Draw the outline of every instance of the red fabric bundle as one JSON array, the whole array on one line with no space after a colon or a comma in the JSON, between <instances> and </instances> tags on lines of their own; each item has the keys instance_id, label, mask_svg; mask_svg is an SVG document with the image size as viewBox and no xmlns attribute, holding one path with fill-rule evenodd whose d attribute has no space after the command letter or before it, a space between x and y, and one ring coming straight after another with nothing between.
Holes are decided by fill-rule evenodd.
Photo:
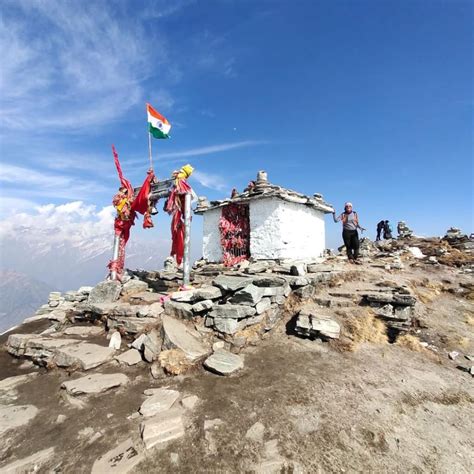
<instances>
[{"instance_id":1,"label":"red fabric bundle","mask_svg":"<svg viewBox=\"0 0 474 474\"><path fill-rule=\"evenodd\" d=\"M223 261L225 266L229 267L249 258L250 254L249 247L250 226L249 225L249 213L248 206L235 204L231 204L222 208L222 214L219 222L219 226L221 238L221 244L223 251Z\"/></svg>"}]
</instances>

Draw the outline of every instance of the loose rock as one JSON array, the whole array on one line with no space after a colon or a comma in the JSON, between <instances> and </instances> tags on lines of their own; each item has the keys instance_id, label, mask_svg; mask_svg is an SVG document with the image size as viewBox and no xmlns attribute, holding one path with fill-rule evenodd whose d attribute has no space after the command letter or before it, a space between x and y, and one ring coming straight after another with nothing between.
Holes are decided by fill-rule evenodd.
<instances>
[{"instance_id":1,"label":"loose rock","mask_svg":"<svg viewBox=\"0 0 474 474\"><path fill-rule=\"evenodd\" d=\"M220 349L213 354L204 361L204 367L220 375L228 375L233 373L243 368L244 365L241 357L237 355L224 350Z\"/></svg>"},{"instance_id":2,"label":"loose rock","mask_svg":"<svg viewBox=\"0 0 474 474\"><path fill-rule=\"evenodd\" d=\"M144 421L140 426L141 434L146 450L158 445L182 437L185 433L184 425L182 415L182 409L175 408L158 414Z\"/></svg>"},{"instance_id":3,"label":"loose rock","mask_svg":"<svg viewBox=\"0 0 474 474\"><path fill-rule=\"evenodd\" d=\"M128 377L125 374L119 373L113 374L94 374L79 378L74 380L63 382L61 386L63 388L70 394L74 396L85 394L93 394L102 393L113 388L116 388L123 385L126 385L129 381Z\"/></svg>"},{"instance_id":4,"label":"loose rock","mask_svg":"<svg viewBox=\"0 0 474 474\"><path fill-rule=\"evenodd\" d=\"M155 391L155 394L150 397L143 402L139 410L142 415L146 417L149 417L170 409L175 402L179 397L179 392L175 390L165 389L159 389Z\"/></svg>"}]
</instances>

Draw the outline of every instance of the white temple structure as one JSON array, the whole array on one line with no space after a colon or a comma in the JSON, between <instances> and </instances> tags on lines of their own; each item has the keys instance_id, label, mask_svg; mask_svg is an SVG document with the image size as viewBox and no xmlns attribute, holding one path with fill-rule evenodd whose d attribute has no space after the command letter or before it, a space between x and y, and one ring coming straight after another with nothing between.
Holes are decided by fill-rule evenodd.
<instances>
[{"instance_id":1,"label":"white temple structure","mask_svg":"<svg viewBox=\"0 0 474 474\"><path fill-rule=\"evenodd\" d=\"M317 193L310 197L269 183L265 171L259 171L254 187L247 188L244 192L227 199L209 202L206 198L200 198L195 213L203 216L203 258L210 262L218 263L224 261L224 255L244 256L253 260L280 259L308 260L322 256L325 249L325 227L324 214L333 213L333 207L324 201L322 195Z\"/></svg>"}]
</instances>

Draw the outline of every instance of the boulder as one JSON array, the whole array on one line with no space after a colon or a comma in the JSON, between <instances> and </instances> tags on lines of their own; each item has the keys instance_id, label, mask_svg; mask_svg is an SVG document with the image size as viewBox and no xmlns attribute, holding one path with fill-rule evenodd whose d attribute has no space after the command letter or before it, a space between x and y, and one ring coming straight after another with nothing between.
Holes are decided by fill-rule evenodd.
<instances>
[{"instance_id":1,"label":"boulder","mask_svg":"<svg viewBox=\"0 0 474 474\"><path fill-rule=\"evenodd\" d=\"M118 330L122 330L129 334L134 334L141 333L156 327L158 323L156 318L152 318L118 317L112 316L107 319L107 326L109 330L117 329Z\"/></svg>"},{"instance_id":2,"label":"boulder","mask_svg":"<svg viewBox=\"0 0 474 474\"><path fill-rule=\"evenodd\" d=\"M211 371L220 375L229 375L243 368L243 360L240 356L231 353L222 349L214 352L214 353L204 361L204 367Z\"/></svg>"},{"instance_id":3,"label":"boulder","mask_svg":"<svg viewBox=\"0 0 474 474\"><path fill-rule=\"evenodd\" d=\"M229 299L229 303L242 305L255 306L262 298L264 293L263 289L257 286L250 284L235 293L233 297Z\"/></svg>"},{"instance_id":4,"label":"boulder","mask_svg":"<svg viewBox=\"0 0 474 474\"><path fill-rule=\"evenodd\" d=\"M256 312L258 315L263 313L271 307L271 298L267 297L265 298L263 298L256 306Z\"/></svg>"},{"instance_id":5,"label":"boulder","mask_svg":"<svg viewBox=\"0 0 474 474\"><path fill-rule=\"evenodd\" d=\"M143 344L143 355L145 360L150 363L157 359L161 350L162 340L159 332L155 329L146 334Z\"/></svg>"},{"instance_id":6,"label":"boulder","mask_svg":"<svg viewBox=\"0 0 474 474\"><path fill-rule=\"evenodd\" d=\"M181 401L181 405L187 410L192 410L196 405L199 401L199 397L195 395L191 395L191 396L184 397Z\"/></svg>"},{"instance_id":7,"label":"boulder","mask_svg":"<svg viewBox=\"0 0 474 474\"><path fill-rule=\"evenodd\" d=\"M149 288L147 283L143 281L136 279L131 279L125 283L122 288L121 294L124 296L128 296L140 293L146 292Z\"/></svg>"},{"instance_id":8,"label":"boulder","mask_svg":"<svg viewBox=\"0 0 474 474\"><path fill-rule=\"evenodd\" d=\"M338 339L340 335L340 325L334 320L328 317L313 314L307 315L300 313L296 321L296 325L295 329L296 333L304 336L317 337L321 337L333 339Z\"/></svg>"},{"instance_id":9,"label":"boulder","mask_svg":"<svg viewBox=\"0 0 474 474\"><path fill-rule=\"evenodd\" d=\"M245 272L249 274L255 274L264 272L270 268L274 265L274 262L263 261L259 261L249 265L246 269Z\"/></svg>"},{"instance_id":10,"label":"boulder","mask_svg":"<svg viewBox=\"0 0 474 474\"><path fill-rule=\"evenodd\" d=\"M141 355L139 351L133 348L132 348L117 356L115 358L119 363L124 365L131 366L135 365L142 361L142 359Z\"/></svg>"},{"instance_id":11,"label":"boulder","mask_svg":"<svg viewBox=\"0 0 474 474\"><path fill-rule=\"evenodd\" d=\"M131 347L139 351L142 351L143 349L143 345L147 336L145 335L147 334L142 334L137 338L135 339L131 345Z\"/></svg>"},{"instance_id":12,"label":"boulder","mask_svg":"<svg viewBox=\"0 0 474 474\"><path fill-rule=\"evenodd\" d=\"M188 303L196 301L198 299L196 295L196 290L192 289L190 290L177 291L171 294L171 300L180 302L184 302Z\"/></svg>"},{"instance_id":13,"label":"boulder","mask_svg":"<svg viewBox=\"0 0 474 474\"><path fill-rule=\"evenodd\" d=\"M193 317L192 306L188 303L172 301L168 301L164 304L165 314L180 319L190 319Z\"/></svg>"},{"instance_id":14,"label":"boulder","mask_svg":"<svg viewBox=\"0 0 474 474\"><path fill-rule=\"evenodd\" d=\"M97 326L72 326L65 329L64 332L65 335L75 335L83 337L91 337L100 335L104 333L104 328Z\"/></svg>"},{"instance_id":15,"label":"boulder","mask_svg":"<svg viewBox=\"0 0 474 474\"><path fill-rule=\"evenodd\" d=\"M168 316L164 316L162 320L163 324L162 326L163 348L166 349L179 349L183 351L189 361L193 362L198 360L208 354L210 350L200 339L199 333L185 325L184 323Z\"/></svg>"},{"instance_id":16,"label":"boulder","mask_svg":"<svg viewBox=\"0 0 474 474\"><path fill-rule=\"evenodd\" d=\"M128 377L124 374L120 373L110 374L103 374L92 374L73 380L67 381L62 383L61 388L65 389L67 393L74 396L81 395L95 394L102 393L111 389L126 385L129 381Z\"/></svg>"},{"instance_id":17,"label":"boulder","mask_svg":"<svg viewBox=\"0 0 474 474\"><path fill-rule=\"evenodd\" d=\"M256 312L255 308L246 305L226 304L221 305L216 305L213 309L210 314L211 317L216 318L237 319L241 319L249 316L253 316Z\"/></svg>"},{"instance_id":18,"label":"boulder","mask_svg":"<svg viewBox=\"0 0 474 474\"><path fill-rule=\"evenodd\" d=\"M137 293L130 296L129 300L131 304L140 305L150 305L161 301L162 295L158 293L154 293L146 291L145 292Z\"/></svg>"},{"instance_id":19,"label":"boulder","mask_svg":"<svg viewBox=\"0 0 474 474\"><path fill-rule=\"evenodd\" d=\"M290 269L290 274L296 276L304 276L306 273L306 265L302 263L297 263L293 265L292 265Z\"/></svg>"},{"instance_id":20,"label":"boulder","mask_svg":"<svg viewBox=\"0 0 474 474\"><path fill-rule=\"evenodd\" d=\"M208 286L203 286L195 290L196 295L198 300L212 300L221 298L223 294L222 290L218 287L217 286L207 285Z\"/></svg>"},{"instance_id":21,"label":"boulder","mask_svg":"<svg viewBox=\"0 0 474 474\"><path fill-rule=\"evenodd\" d=\"M117 301L119 298L122 286L118 281L109 280L101 282L97 285L90 291L88 299L88 303L111 303Z\"/></svg>"},{"instance_id":22,"label":"boulder","mask_svg":"<svg viewBox=\"0 0 474 474\"><path fill-rule=\"evenodd\" d=\"M220 275L213 281L213 285L218 287L225 291L235 292L236 291L243 288L253 281L252 279L245 277L241 277L224 275Z\"/></svg>"},{"instance_id":23,"label":"boulder","mask_svg":"<svg viewBox=\"0 0 474 474\"><path fill-rule=\"evenodd\" d=\"M137 313L137 317L159 318L164 311L163 303L157 302L150 305L143 305L139 306Z\"/></svg>"},{"instance_id":24,"label":"boulder","mask_svg":"<svg viewBox=\"0 0 474 474\"><path fill-rule=\"evenodd\" d=\"M213 319L213 325L216 330L222 333L231 335L245 328L245 323L238 322L240 321L236 319L219 318Z\"/></svg>"},{"instance_id":25,"label":"boulder","mask_svg":"<svg viewBox=\"0 0 474 474\"><path fill-rule=\"evenodd\" d=\"M214 306L214 302L211 300L204 300L198 302L193 305L192 306L192 311L195 313L201 313L205 311L210 310Z\"/></svg>"},{"instance_id":26,"label":"boulder","mask_svg":"<svg viewBox=\"0 0 474 474\"><path fill-rule=\"evenodd\" d=\"M179 392L175 390L165 389L156 389L153 395L146 399L142 404L139 410L142 415L146 417L149 417L170 409L179 397L180 396Z\"/></svg>"},{"instance_id":27,"label":"boulder","mask_svg":"<svg viewBox=\"0 0 474 474\"><path fill-rule=\"evenodd\" d=\"M84 342L81 343L57 349L53 359L56 364L60 367L68 367L77 365L84 370L88 370L99 366L112 359L112 358L115 353L115 349Z\"/></svg>"},{"instance_id":28,"label":"boulder","mask_svg":"<svg viewBox=\"0 0 474 474\"><path fill-rule=\"evenodd\" d=\"M179 408L173 408L148 419L141 423L140 428L140 433L146 449L149 449L153 447L184 436L185 430L183 419L183 410Z\"/></svg>"}]
</instances>

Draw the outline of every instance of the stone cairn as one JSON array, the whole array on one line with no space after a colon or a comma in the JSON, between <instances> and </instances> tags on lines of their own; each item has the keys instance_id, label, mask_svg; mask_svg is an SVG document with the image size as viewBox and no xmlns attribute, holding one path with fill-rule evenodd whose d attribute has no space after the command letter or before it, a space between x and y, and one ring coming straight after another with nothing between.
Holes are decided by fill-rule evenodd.
<instances>
[{"instance_id":1,"label":"stone cairn","mask_svg":"<svg viewBox=\"0 0 474 474\"><path fill-rule=\"evenodd\" d=\"M400 239L404 239L412 237L413 233L413 231L408 227L404 221L399 221L397 226L398 238Z\"/></svg>"}]
</instances>

